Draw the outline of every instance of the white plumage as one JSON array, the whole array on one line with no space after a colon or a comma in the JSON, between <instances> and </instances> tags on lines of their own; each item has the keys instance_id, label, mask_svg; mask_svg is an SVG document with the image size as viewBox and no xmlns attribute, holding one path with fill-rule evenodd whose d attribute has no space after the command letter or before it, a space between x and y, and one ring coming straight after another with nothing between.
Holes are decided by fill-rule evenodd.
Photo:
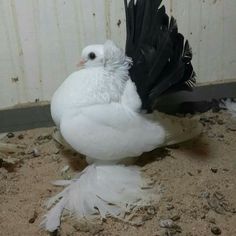
<instances>
[{"instance_id":1,"label":"white plumage","mask_svg":"<svg viewBox=\"0 0 236 236\"><path fill-rule=\"evenodd\" d=\"M98 165L94 164L87 167L81 174L71 181L56 181L55 184L60 186L69 185L63 191L48 201L47 207L51 207L56 201L57 203L45 217L41 225L49 231L54 231L60 224L60 218L64 209L68 210L71 214L75 215L79 219L93 220L96 216L100 215L101 218L105 218L110 216L123 220L126 213L130 213L133 207L143 206L147 206L151 203L159 200L157 195L146 189L151 188L142 180L139 169L136 167L132 167L128 168L121 165Z\"/></svg>"},{"instance_id":2,"label":"white plumage","mask_svg":"<svg viewBox=\"0 0 236 236\"><path fill-rule=\"evenodd\" d=\"M118 160L129 157L138 156L145 152L152 150L165 141L165 133L162 127L157 123L144 117L139 111L141 103L134 84L130 79L128 75L128 71L130 64L130 59L126 57L123 51L115 46L110 40L104 46L104 61L92 67L90 66L72 74L66 80L54 94L51 105L52 116L56 123L60 128L62 135L69 144L77 151L87 156L91 159L106 160ZM89 48L96 52L96 44L93 48Z\"/></svg>"},{"instance_id":3,"label":"white plumage","mask_svg":"<svg viewBox=\"0 0 236 236\"><path fill-rule=\"evenodd\" d=\"M129 77L129 69L131 65L131 59L125 56L124 52L115 46L113 42L108 41L103 45L96 45L85 48L82 54L82 62L84 68L74 73L67 78L55 93L52 99L51 106L52 117L59 128L64 139L72 148L86 156L88 161L95 163L87 168L72 181L56 182L63 185L68 184L64 191L50 200L49 207L54 203L59 200L55 207L46 215L42 225L49 231L57 229L60 224L60 217L64 209L68 210L79 218L90 218L95 214L99 214L102 218L109 216L120 218L129 211L131 206L144 206L150 204L154 194L148 189L143 190L142 186L146 182L142 179L138 168L113 165L125 158L138 156L145 152L150 151L158 147L183 141L198 134L200 130L196 123L191 122L187 123L185 128L194 128L187 136L182 124L176 127L171 135L171 129L177 126L171 120L167 121L156 113L148 115L141 112L141 102L134 84ZM157 191L155 198L160 199ZM177 138L180 134L184 135L179 139ZM158 118L163 121L158 123Z\"/></svg>"},{"instance_id":4,"label":"white plumage","mask_svg":"<svg viewBox=\"0 0 236 236\"><path fill-rule=\"evenodd\" d=\"M231 114L233 118L236 118L236 102L231 100L232 99L226 99L221 106L222 108L227 109L230 114Z\"/></svg>"}]
</instances>

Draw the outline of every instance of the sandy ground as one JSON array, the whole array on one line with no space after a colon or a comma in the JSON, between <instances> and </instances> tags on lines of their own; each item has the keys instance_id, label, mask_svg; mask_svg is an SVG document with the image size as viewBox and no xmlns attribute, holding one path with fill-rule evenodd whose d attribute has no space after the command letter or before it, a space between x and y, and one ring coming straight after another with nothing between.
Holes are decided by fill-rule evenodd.
<instances>
[{"instance_id":1,"label":"sandy ground","mask_svg":"<svg viewBox=\"0 0 236 236\"><path fill-rule=\"evenodd\" d=\"M133 235L137 236L146 235L156 236L161 235L175 235L194 236L223 235L231 236L236 235L236 141L236 124L227 113L209 113L201 115L201 121L204 125L204 132L202 136L193 141L170 148L155 151L146 155L139 162L145 174L162 186L162 197L159 203L151 209L146 209L147 214L141 220L142 226L133 226L111 219L101 223L88 224L74 220L68 217L63 220L60 232L60 236L93 235ZM49 235L38 227L46 210L44 206L44 201L62 189L52 185L51 181L62 179L70 179L75 173L72 169L62 172L63 167L69 163L65 155L72 160L77 157L72 153L64 152L55 142L51 136L54 128L44 128L19 132L4 138L3 142L26 144L28 149L3 158L14 158L15 165L0 161L0 235L5 236ZM85 162L81 161L76 166L82 168Z\"/></svg>"}]
</instances>

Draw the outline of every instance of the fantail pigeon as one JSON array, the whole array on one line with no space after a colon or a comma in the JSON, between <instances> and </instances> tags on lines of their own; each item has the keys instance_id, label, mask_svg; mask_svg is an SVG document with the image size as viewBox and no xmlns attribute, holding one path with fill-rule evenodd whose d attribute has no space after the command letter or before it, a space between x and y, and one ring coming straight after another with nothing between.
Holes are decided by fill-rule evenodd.
<instances>
[{"instance_id":1,"label":"fantail pigeon","mask_svg":"<svg viewBox=\"0 0 236 236\"><path fill-rule=\"evenodd\" d=\"M200 132L199 127L195 122L184 120L181 124L154 111L156 98L165 93L183 89L191 89L195 81L195 75L191 63L192 55L188 42L184 42L184 37L179 33L174 19L169 20L164 6L160 7L161 0L131 0L128 5L125 0L127 32L126 50L119 49L111 40L106 41L104 45L90 45L83 50L80 65L82 69L71 74L54 93L51 103L51 114L65 141L75 150L85 155L90 165L71 181L56 181L57 185L68 185L63 191L49 201L48 206L51 207L57 200L58 202L45 217L42 225L49 231L55 231L60 226L60 216L65 208L80 218L90 219L95 215L102 217L112 216L120 219L135 206L146 206L158 196L143 186L147 184L141 176L138 168L118 164L122 159L139 156L143 153L165 145L177 143L193 137Z\"/></svg>"}]
</instances>

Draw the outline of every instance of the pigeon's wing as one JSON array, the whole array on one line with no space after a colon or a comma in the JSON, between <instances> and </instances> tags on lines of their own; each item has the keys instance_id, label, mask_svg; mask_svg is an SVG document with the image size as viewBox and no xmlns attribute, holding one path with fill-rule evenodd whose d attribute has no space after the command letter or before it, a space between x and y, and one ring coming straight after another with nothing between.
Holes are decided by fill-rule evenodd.
<instances>
[{"instance_id":1,"label":"pigeon's wing","mask_svg":"<svg viewBox=\"0 0 236 236\"><path fill-rule=\"evenodd\" d=\"M141 101L139 96L137 92L137 90L135 84L130 80L132 79L128 79L125 85L124 91L121 98L121 103L126 106L130 108L132 110L137 112L140 111L141 105Z\"/></svg>"},{"instance_id":2,"label":"pigeon's wing","mask_svg":"<svg viewBox=\"0 0 236 236\"><path fill-rule=\"evenodd\" d=\"M195 74L191 63L192 53L188 41L185 41L183 35L179 33L176 22L174 18L169 19L164 6L160 7L162 0L131 0L129 3L125 0L127 37L126 42L126 52L127 56L132 58L133 62L133 65L130 70L130 74L131 78L135 83L142 102L142 108L151 111L155 102L156 98L163 94L184 89L191 89L195 82Z\"/></svg>"},{"instance_id":3,"label":"pigeon's wing","mask_svg":"<svg viewBox=\"0 0 236 236\"><path fill-rule=\"evenodd\" d=\"M93 159L108 160L115 160L123 158L141 155L144 152L150 151L165 141L165 133L162 127L158 125L158 123L149 121L137 113L134 112L122 104L114 103L106 105L99 105L91 106L77 110L77 111L68 113L64 115L61 121L61 132L66 141L77 151Z\"/></svg>"}]
</instances>

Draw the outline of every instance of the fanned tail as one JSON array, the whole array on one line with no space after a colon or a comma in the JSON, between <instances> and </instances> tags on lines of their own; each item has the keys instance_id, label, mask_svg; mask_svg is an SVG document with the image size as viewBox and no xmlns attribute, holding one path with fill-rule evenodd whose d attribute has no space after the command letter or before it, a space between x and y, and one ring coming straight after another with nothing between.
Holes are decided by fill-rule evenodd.
<instances>
[{"instance_id":1,"label":"fanned tail","mask_svg":"<svg viewBox=\"0 0 236 236\"><path fill-rule=\"evenodd\" d=\"M162 0L131 0L129 3L125 0L127 37L126 42L126 52L127 56L131 57L133 61L133 65L130 70L131 79L135 82L137 89L142 101L143 110L144 109L151 111L157 97L163 94L180 90L189 90L195 85L195 74L191 63L192 57L192 52L190 47L188 41L185 41L183 35L179 33L176 21L172 16L170 20L166 12L164 6L160 7Z\"/></svg>"}]
</instances>

